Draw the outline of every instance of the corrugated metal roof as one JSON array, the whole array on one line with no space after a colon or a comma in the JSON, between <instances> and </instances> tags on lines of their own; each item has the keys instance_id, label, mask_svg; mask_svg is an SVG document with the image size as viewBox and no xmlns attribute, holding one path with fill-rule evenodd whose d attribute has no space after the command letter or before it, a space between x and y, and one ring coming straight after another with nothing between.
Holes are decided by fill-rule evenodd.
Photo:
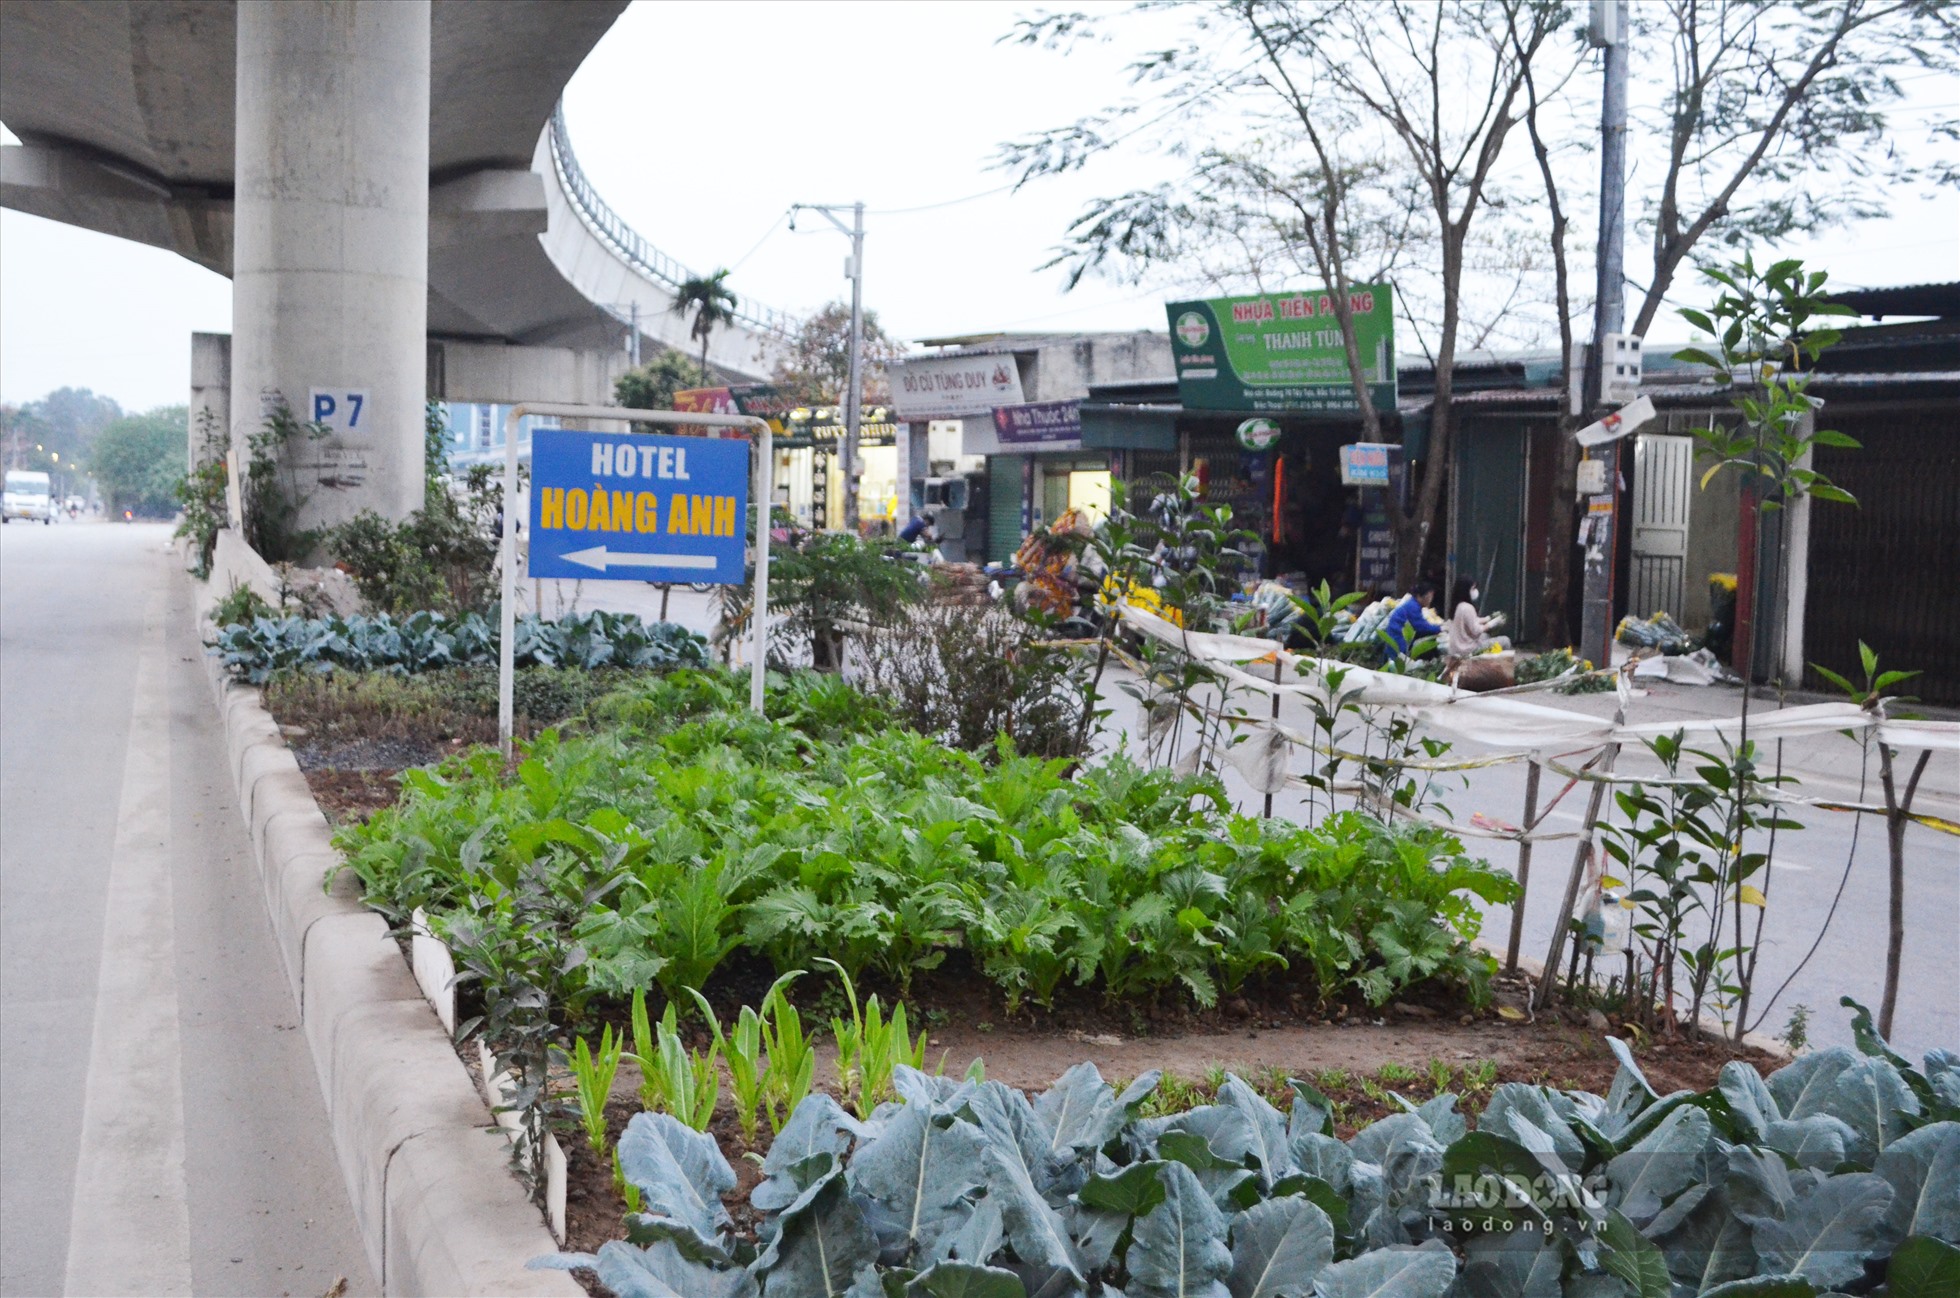
<instances>
[{"instance_id":1,"label":"corrugated metal roof","mask_svg":"<svg viewBox=\"0 0 1960 1298\"><path fill-rule=\"evenodd\" d=\"M1960 317L1960 281L1829 291L1832 300L1852 307L1864 316L1878 318L1889 316L1921 316L1943 318Z\"/></svg>"}]
</instances>

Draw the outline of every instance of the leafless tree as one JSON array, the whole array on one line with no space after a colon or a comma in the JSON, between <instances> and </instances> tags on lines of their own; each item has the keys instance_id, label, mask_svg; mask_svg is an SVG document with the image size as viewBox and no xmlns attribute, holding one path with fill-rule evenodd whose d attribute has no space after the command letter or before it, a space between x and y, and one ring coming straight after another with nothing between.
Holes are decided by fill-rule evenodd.
<instances>
[{"instance_id":1,"label":"leafless tree","mask_svg":"<svg viewBox=\"0 0 1960 1298\"><path fill-rule=\"evenodd\" d=\"M1652 254L1645 282L1630 282L1639 303L1629 332L1647 336L1702 245L1759 246L1885 213L1887 195L1920 184L1953 184L1960 176L1900 123L1906 76L1960 75L1960 27L1953 7L1938 0L1666 0L1661 4L1632 5L1631 69L1636 84L1666 75L1666 93L1645 104L1636 95L1632 195L1646 199L1641 221ZM1542 603L1544 626L1555 635L1566 622L1576 496L1568 489L1577 450L1563 437ZM1568 281L1565 218L1550 153L1557 150L1556 91L1531 96L1530 104L1547 108L1542 126L1526 111L1550 216L1557 283ZM1960 140L1960 127L1952 116L1923 123L1929 136ZM1569 363L1573 354L1569 323L1561 329L1561 354ZM1561 286L1557 314L1568 323L1573 307Z\"/></svg>"},{"instance_id":2,"label":"leafless tree","mask_svg":"<svg viewBox=\"0 0 1960 1298\"><path fill-rule=\"evenodd\" d=\"M1448 0L1441 4L1386 0L1239 0L1186 10L1191 40L1137 60L1132 70L1159 95L1002 147L1001 163L1025 180L1075 169L1144 131L1168 136L1163 152L1186 163L1185 174L1165 184L1094 202L1072 226L1056 259L1076 281L1092 268L1140 277L1156 266L1237 251L1246 242L1307 250L1310 267L1330 289L1366 439L1380 440L1381 414L1371 401L1349 304L1349 286L1405 268L1433 274L1434 330L1418 330L1434 367L1435 395L1423 459L1410 465L1412 503L1390 500L1403 582L1420 570L1435 533L1451 459L1453 377L1464 321L1466 277L1508 137L1518 122L1524 70L1555 31L1565 7L1547 0ZM1095 21L1073 13L1024 22L1018 36L1029 43L1063 43L1095 30Z\"/></svg>"}]
</instances>

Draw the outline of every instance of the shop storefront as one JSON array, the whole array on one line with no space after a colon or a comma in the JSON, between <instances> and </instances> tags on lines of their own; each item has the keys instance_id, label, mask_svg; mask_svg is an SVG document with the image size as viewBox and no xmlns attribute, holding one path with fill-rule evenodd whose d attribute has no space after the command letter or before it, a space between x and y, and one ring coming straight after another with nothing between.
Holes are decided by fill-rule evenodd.
<instances>
[{"instance_id":1,"label":"shop storefront","mask_svg":"<svg viewBox=\"0 0 1960 1298\"><path fill-rule=\"evenodd\" d=\"M842 464L843 425L838 408L797 406L772 384L747 384L728 388L687 390L676 394L675 409L726 410L769 420L774 434L773 504L787 511L800 527L822 530L844 526L846 484ZM861 411L859 433L860 482L859 519L877 526L889 526L895 513L898 485L896 440L902 427L892 422L887 408L866 406Z\"/></svg>"},{"instance_id":2,"label":"shop storefront","mask_svg":"<svg viewBox=\"0 0 1960 1298\"><path fill-rule=\"evenodd\" d=\"M1166 378L1171 370L1169 339L1159 331L1107 333L984 335L930 341L945 351L906 359L891 368L893 401L897 418L959 428L957 456L931 452L932 464L957 463L969 489L960 519L958 548L968 561L1008 561L1031 530L1051 524L1071 507L1100 518L1108 512L1111 486L1126 469L1123 452L1085 442L1080 413L1082 399L1096 383ZM926 476L912 468L915 490ZM940 515L942 537L950 520Z\"/></svg>"},{"instance_id":3,"label":"shop storefront","mask_svg":"<svg viewBox=\"0 0 1960 1298\"><path fill-rule=\"evenodd\" d=\"M1262 575L1309 588L1324 580L1337 592L1382 583L1382 545L1391 546L1386 567L1393 574L1392 540L1370 524L1379 512L1379 492L1343 483L1340 448L1358 440L1359 420L1320 414L1249 415L1241 411L1188 410L1181 403L1176 383L1103 385L1093 389L1082 405L1084 445L1108 453L1136 508L1146 507L1150 494L1170 488L1179 472L1196 476L1206 502L1231 506L1235 524L1257 534L1249 548Z\"/></svg>"},{"instance_id":4,"label":"shop storefront","mask_svg":"<svg viewBox=\"0 0 1960 1298\"><path fill-rule=\"evenodd\" d=\"M796 408L789 411L778 443L778 485L787 488L786 506L800 526L818 529L835 529L845 526L847 485L843 462L844 427L835 408ZM900 430L884 407L864 407L859 424L859 453L860 467L858 513L862 525L889 531L896 514L898 486L896 441Z\"/></svg>"}]
</instances>

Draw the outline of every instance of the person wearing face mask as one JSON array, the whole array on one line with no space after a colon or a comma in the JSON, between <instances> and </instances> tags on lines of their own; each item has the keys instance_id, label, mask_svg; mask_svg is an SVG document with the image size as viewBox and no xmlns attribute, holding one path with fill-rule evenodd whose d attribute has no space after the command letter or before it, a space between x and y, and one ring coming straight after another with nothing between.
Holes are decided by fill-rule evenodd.
<instances>
[{"instance_id":1,"label":"person wearing face mask","mask_svg":"<svg viewBox=\"0 0 1960 1298\"><path fill-rule=\"evenodd\" d=\"M1512 647L1509 637L1490 635L1492 630L1504 623L1504 616L1501 612L1485 617L1479 615L1476 605L1482 593L1468 577L1459 577L1454 583L1450 602L1453 612L1444 630L1446 655L1454 660L1468 658L1494 647L1507 650Z\"/></svg>"}]
</instances>

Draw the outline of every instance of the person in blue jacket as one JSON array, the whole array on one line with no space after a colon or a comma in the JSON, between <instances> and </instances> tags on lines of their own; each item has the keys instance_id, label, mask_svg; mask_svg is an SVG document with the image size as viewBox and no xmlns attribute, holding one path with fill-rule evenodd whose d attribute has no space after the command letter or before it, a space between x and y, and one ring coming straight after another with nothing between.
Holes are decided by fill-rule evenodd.
<instances>
[{"instance_id":1,"label":"person in blue jacket","mask_svg":"<svg viewBox=\"0 0 1960 1298\"><path fill-rule=\"evenodd\" d=\"M1443 628L1424 617L1424 608L1435 600L1438 590L1436 583L1426 578L1417 581L1405 597L1390 614L1383 631L1398 653L1407 654L1415 640L1424 637L1441 635Z\"/></svg>"}]
</instances>

